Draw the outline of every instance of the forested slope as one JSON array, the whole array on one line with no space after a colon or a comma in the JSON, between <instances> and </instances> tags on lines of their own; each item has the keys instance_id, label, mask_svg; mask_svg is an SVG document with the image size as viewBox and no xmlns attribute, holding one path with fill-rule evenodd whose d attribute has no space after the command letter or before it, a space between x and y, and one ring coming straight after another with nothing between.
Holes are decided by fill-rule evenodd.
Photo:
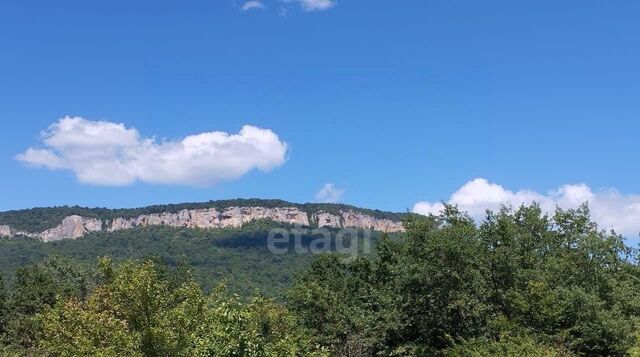
<instances>
[{"instance_id":1,"label":"forested slope","mask_svg":"<svg viewBox=\"0 0 640 357\"><path fill-rule=\"evenodd\" d=\"M256 221L239 228L217 229L210 230L162 227L158 226L111 232L95 232L76 240L63 240L55 242L42 242L36 239L20 238L10 238L0 239L0 272L10 278L18 267L31 263L36 263L48 257L57 256L64 257L86 264L95 264L98 258L109 255L114 261L153 258L170 266L186 265L192 268L194 276L207 291L224 280L232 291L245 296L258 292L272 296L276 296L291 283L294 273L305 269L313 258L312 254L296 254L293 239L285 245L286 250L285 254L273 254L268 247L268 232L273 229L292 228L282 224L266 221ZM304 231L301 242L306 248L314 237L310 231ZM380 237L381 233L371 232L371 238L375 241ZM336 230L326 230L334 234Z\"/></svg>"}]
</instances>

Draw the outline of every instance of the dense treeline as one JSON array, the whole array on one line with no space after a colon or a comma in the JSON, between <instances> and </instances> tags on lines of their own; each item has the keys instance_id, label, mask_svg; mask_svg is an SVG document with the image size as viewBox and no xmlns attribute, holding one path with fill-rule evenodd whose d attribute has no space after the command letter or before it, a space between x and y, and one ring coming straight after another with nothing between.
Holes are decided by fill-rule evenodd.
<instances>
[{"instance_id":1,"label":"dense treeline","mask_svg":"<svg viewBox=\"0 0 640 357\"><path fill-rule=\"evenodd\" d=\"M342 210L354 210L378 218L384 218L399 221L403 219L406 214L360 208L353 206L341 204L315 203L298 204L276 199L234 199L192 203L156 205L140 208L123 209L89 208L77 206L70 206L37 208L0 212L0 225L7 225L17 230L32 233L38 233L58 225L66 216L75 215L100 219L106 222L120 217L127 218L133 218L142 215L165 213L176 213L185 209L198 209L215 208L221 210L231 207L265 207L269 208L288 207L296 207L310 214L321 211L337 214Z\"/></svg>"},{"instance_id":2,"label":"dense treeline","mask_svg":"<svg viewBox=\"0 0 640 357\"><path fill-rule=\"evenodd\" d=\"M330 255L317 260L291 290L289 300L292 310L324 345L335 351L357 351L356 355L436 355L444 352L457 356L476 355L489 356L508 350L507 355L552 355L623 356L635 346L640 314L640 275L635 252L625 246L621 237L601 231L589 220L588 208L557 212L553 220L545 216L535 205L510 212L505 210L490 214L479 228L466 216L450 206L441 216L429 219L412 217L406 222L407 236L403 243L385 240L378 245L378 255L375 260L359 259L345 264Z\"/></svg>"},{"instance_id":3,"label":"dense treeline","mask_svg":"<svg viewBox=\"0 0 640 357\"><path fill-rule=\"evenodd\" d=\"M228 293L223 285L205 294L186 265L167 266L156 259L116 262L104 257L92 266L83 266L59 257L18 269L10 287L0 294L0 326L3 338L1 354L67 356L101 355L106 356L496 356L640 356L638 337L640 325L640 272L636 251L624 245L622 238L612 232L599 231L589 217L588 209L558 210L552 218L545 215L535 206L489 213L480 226L452 206L436 217L408 216L405 222L407 233L401 239L384 238L378 243L376 255L355 257L327 254L320 256L294 280L282 301L259 296L246 300Z\"/></svg>"},{"instance_id":4,"label":"dense treeline","mask_svg":"<svg viewBox=\"0 0 640 357\"><path fill-rule=\"evenodd\" d=\"M64 259L53 259L21 269L17 273L17 279L8 297L0 296L8 307L2 310L0 316L2 337L0 355L5 356L37 355L50 356L273 356L325 355L322 350L313 346L309 337L295 319L284 307L264 297L256 297L247 303L228 293L222 286L208 295L204 294L186 268L169 269L155 261L138 262L130 261L115 267L109 259L103 257L94 269L84 269Z\"/></svg>"}]
</instances>

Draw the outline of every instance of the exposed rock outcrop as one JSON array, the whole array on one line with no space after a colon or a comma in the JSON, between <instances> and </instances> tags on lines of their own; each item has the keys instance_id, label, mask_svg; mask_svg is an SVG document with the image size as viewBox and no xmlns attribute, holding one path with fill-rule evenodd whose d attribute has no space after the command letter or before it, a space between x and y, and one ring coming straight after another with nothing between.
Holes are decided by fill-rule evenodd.
<instances>
[{"instance_id":1,"label":"exposed rock outcrop","mask_svg":"<svg viewBox=\"0 0 640 357\"><path fill-rule=\"evenodd\" d=\"M319 227L346 228L373 229L371 230L386 232L399 232L404 231L404 229L401 222L387 219L381 219L352 210L347 210L345 211L340 211L340 215L337 215L321 211L313 215L312 220Z\"/></svg>"},{"instance_id":2,"label":"exposed rock outcrop","mask_svg":"<svg viewBox=\"0 0 640 357\"><path fill-rule=\"evenodd\" d=\"M295 207L280 207L272 208L255 206L257 207L231 207L221 210L215 208L197 209L184 209L174 213L170 212L142 215L131 218L118 218L104 222L98 219L74 215L64 218L60 225L40 233L29 233L17 231L6 225L0 225L0 236L25 236L38 238L44 241L54 241L64 239L77 239L91 232L96 232L105 230L110 232L141 227L162 225L172 227L180 227L210 229L215 228L236 228L253 221L267 219L277 222L301 226L309 226L314 225L320 227L369 229L385 232L399 232L404 231L401 222L375 217L353 210L340 210L338 214L321 211L316 212L310 215L302 209Z\"/></svg>"},{"instance_id":3,"label":"exposed rock outcrop","mask_svg":"<svg viewBox=\"0 0 640 357\"><path fill-rule=\"evenodd\" d=\"M73 215L64 218L61 224L54 228L49 229L39 234L40 239L46 242L64 239L77 239L89 232L102 231L102 223L99 219L80 217L82 216Z\"/></svg>"},{"instance_id":4,"label":"exposed rock outcrop","mask_svg":"<svg viewBox=\"0 0 640 357\"><path fill-rule=\"evenodd\" d=\"M10 237L14 236L14 233L11 227L7 225L0 225L0 237Z\"/></svg>"},{"instance_id":5,"label":"exposed rock outcrop","mask_svg":"<svg viewBox=\"0 0 640 357\"><path fill-rule=\"evenodd\" d=\"M239 227L254 220L269 219L278 222L296 225L309 226L309 221L306 212L294 207L273 208L257 207L231 207L222 211L212 208L208 209L190 210L182 210L176 213L162 213L158 214L142 215L135 218L117 218L112 221L109 231L114 231L139 227L158 225L164 225L174 227L203 228L220 228Z\"/></svg>"},{"instance_id":6,"label":"exposed rock outcrop","mask_svg":"<svg viewBox=\"0 0 640 357\"><path fill-rule=\"evenodd\" d=\"M320 228L324 227L341 228L342 226L340 216L336 215L326 212L321 211L313 215L312 220Z\"/></svg>"},{"instance_id":7,"label":"exposed rock outcrop","mask_svg":"<svg viewBox=\"0 0 640 357\"><path fill-rule=\"evenodd\" d=\"M89 232L102 231L102 221L94 218L88 218L75 215L64 218L60 225L44 231L40 233L34 233L14 230L14 229L7 225L0 225L0 237L9 237L22 236L39 239L46 242L64 239L76 239L81 237Z\"/></svg>"}]
</instances>

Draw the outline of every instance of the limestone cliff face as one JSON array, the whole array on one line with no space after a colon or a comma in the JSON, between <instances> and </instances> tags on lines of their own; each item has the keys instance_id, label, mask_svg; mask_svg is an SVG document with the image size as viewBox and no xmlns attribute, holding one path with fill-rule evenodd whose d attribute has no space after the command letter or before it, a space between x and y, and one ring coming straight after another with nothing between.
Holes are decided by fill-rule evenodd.
<instances>
[{"instance_id":1,"label":"limestone cliff face","mask_svg":"<svg viewBox=\"0 0 640 357\"><path fill-rule=\"evenodd\" d=\"M11 227L6 225L0 225L0 237L10 237L14 235Z\"/></svg>"},{"instance_id":2,"label":"limestone cliff face","mask_svg":"<svg viewBox=\"0 0 640 357\"><path fill-rule=\"evenodd\" d=\"M39 238L39 234L17 231L11 227L7 225L0 225L0 237L8 237L21 236L25 236L33 238Z\"/></svg>"},{"instance_id":3,"label":"limestone cliff face","mask_svg":"<svg viewBox=\"0 0 640 357\"><path fill-rule=\"evenodd\" d=\"M76 215L65 217L59 226L46 230L40 233L33 233L13 230L10 226L4 225L0 225L0 237L6 237L23 236L40 239L45 242L66 239L77 239L89 232L100 231L102 230L102 223L99 219L81 217Z\"/></svg>"},{"instance_id":4,"label":"limestone cliff face","mask_svg":"<svg viewBox=\"0 0 640 357\"><path fill-rule=\"evenodd\" d=\"M312 221L319 227L346 228L373 229L372 230L384 232L401 232L405 230L401 222L387 219L381 219L352 210L347 210L345 211L340 211L340 215L337 215L325 212L318 212L312 216Z\"/></svg>"},{"instance_id":5,"label":"limestone cliff face","mask_svg":"<svg viewBox=\"0 0 640 357\"><path fill-rule=\"evenodd\" d=\"M39 234L39 238L45 242L66 239L77 239L89 232L102 231L102 223L100 220L92 218L86 218L74 215L64 218L61 224L56 227L47 230Z\"/></svg>"},{"instance_id":6,"label":"limestone cliff face","mask_svg":"<svg viewBox=\"0 0 640 357\"><path fill-rule=\"evenodd\" d=\"M183 210L177 213L167 213L144 215L139 216L135 218L117 218L113 220L108 231L114 231L139 227L158 225L163 225L173 227L202 228L220 228L239 227L252 221L263 219L270 219L277 222L306 226L309 225L307 214L303 211L294 207L273 208L257 207L231 207L221 211L214 208L195 210Z\"/></svg>"},{"instance_id":7,"label":"limestone cliff face","mask_svg":"<svg viewBox=\"0 0 640 357\"><path fill-rule=\"evenodd\" d=\"M341 228L342 226L340 216L325 212L318 212L312 216L312 221L319 227L324 227Z\"/></svg>"},{"instance_id":8,"label":"limestone cliff face","mask_svg":"<svg viewBox=\"0 0 640 357\"><path fill-rule=\"evenodd\" d=\"M256 220L267 219L292 225L307 226L315 225L319 227L371 229L386 232L400 232L405 230L400 222L387 219L381 219L352 210L342 210L337 214L320 211L310 215L306 212L296 207L279 207L275 208L259 207L230 207L223 210L212 208L202 209L182 210L176 213L168 212L144 215L132 218L116 218L110 221L106 221L74 215L64 218L60 225L40 233L29 233L17 231L6 225L0 226L0 236L12 237L21 235L40 239L44 241L54 241L64 239L77 239L90 232L96 232L105 230L110 232L148 226L161 226L209 229L218 228L234 228L241 227L245 224Z\"/></svg>"}]
</instances>

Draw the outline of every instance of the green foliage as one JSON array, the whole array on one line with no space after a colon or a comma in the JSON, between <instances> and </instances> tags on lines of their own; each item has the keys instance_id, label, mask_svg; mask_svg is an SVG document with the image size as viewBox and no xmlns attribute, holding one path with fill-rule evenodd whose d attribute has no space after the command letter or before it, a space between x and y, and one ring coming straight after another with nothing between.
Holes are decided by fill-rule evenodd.
<instances>
[{"instance_id":1,"label":"green foliage","mask_svg":"<svg viewBox=\"0 0 640 357\"><path fill-rule=\"evenodd\" d=\"M163 269L151 261L141 263L127 262L116 268L108 260L102 260L100 264L105 283L94 290L86 302L69 301L45 310L38 318L40 331L39 348L53 356L97 355L102 356L242 356L266 357L323 355L311 348L305 335L292 315L270 300L259 297L247 304L241 303L237 297L229 297L220 289L209 297L205 296L196 283L189 279L176 286Z\"/></svg>"},{"instance_id":2,"label":"green foliage","mask_svg":"<svg viewBox=\"0 0 640 357\"><path fill-rule=\"evenodd\" d=\"M253 296L256 292L274 297L281 297L281 292L290 286L294 273L305 269L313 259L312 254L297 254L293 248L293 242L288 246L289 250L286 254L274 254L269 251L267 244L269 229L287 227L268 221L256 221L239 228L211 230L163 227L159 226L112 232L93 233L79 240L65 240L45 243L35 240L11 239L0 240L0 271L8 277L13 276L18 267L38 262L50 256L62 256L90 265L102 256L109 256L116 262L129 259L145 259L153 257L164 264L175 267L180 265L189 266L195 279L200 283L205 291L209 291L220 283L225 282L231 291L245 297ZM304 234L301 241L306 247L312 237ZM373 233L372 240L378 239L379 233Z\"/></svg>"},{"instance_id":3,"label":"green foliage","mask_svg":"<svg viewBox=\"0 0 640 357\"><path fill-rule=\"evenodd\" d=\"M97 278L92 270L62 257L54 257L36 264L30 265L20 268L16 273L16 277L11 287L11 292L8 298L6 330L9 343L29 349L35 345L36 322L34 316L49 307L53 306L58 302L71 298L80 299L85 299L92 288L97 282Z\"/></svg>"},{"instance_id":4,"label":"green foliage","mask_svg":"<svg viewBox=\"0 0 640 357\"><path fill-rule=\"evenodd\" d=\"M632 252L618 235L601 231L592 223L586 206L573 210L558 210L553 218L543 215L539 206L520 207L514 212L504 209L497 213L490 213L480 227L453 207L447 207L439 217L423 217L409 216L405 223L406 237L400 242L383 239L378 247L378 255L372 260L343 261L336 257L321 257L295 284L287 300L291 309L314 334L317 343L327 346L337 355L344 355L346 350L362 354L406 356L438 355L448 351L454 355L564 355L570 351L578 355L601 356L621 356L635 346L640 314L639 268Z\"/></svg>"},{"instance_id":5,"label":"green foliage","mask_svg":"<svg viewBox=\"0 0 640 357\"><path fill-rule=\"evenodd\" d=\"M487 294L487 286L484 278L487 272L481 252L482 246L477 238L477 230L472 220L451 207L447 207L444 213L436 220L415 217L407 222L408 233L405 245L397 252L398 260L394 269L395 282L392 294L397 297L395 303L400 306L400 313L404 321L399 332L400 336L411 337L415 343L439 350L448 346L451 332L455 331L458 337L467 338L483 334L487 319L491 314L491 309L485 298Z\"/></svg>"},{"instance_id":6,"label":"green foliage","mask_svg":"<svg viewBox=\"0 0 640 357\"><path fill-rule=\"evenodd\" d=\"M92 270L62 257L53 257L40 263L19 268L16 274L16 279L12 286L11 304L14 312L26 315L32 315L37 313L47 306L53 306L58 300L73 297L84 300L97 280Z\"/></svg>"},{"instance_id":7,"label":"green foliage","mask_svg":"<svg viewBox=\"0 0 640 357\"><path fill-rule=\"evenodd\" d=\"M7 298L3 276L0 272L0 336L6 331L6 325L8 317L7 314Z\"/></svg>"},{"instance_id":8,"label":"green foliage","mask_svg":"<svg viewBox=\"0 0 640 357\"><path fill-rule=\"evenodd\" d=\"M261 297L257 298L246 304L239 301L237 297L227 296L224 291L218 290L209 299L205 320L201 326L201 330L196 340L196 346L192 352L193 356L271 356L275 357L286 356L321 356L326 355L321 351L316 351L309 343L309 339L296 321L295 317L282 307L270 300Z\"/></svg>"},{"instance_id":9,"label":"green foliage","mask_svg":"<svg viewBox=\"0 0 640 357\"><path fill-rule=\"evenodd\" d=\"M449 356L640 356L640 271L637 251L625 246L622 238L612 232L600 231L591 220L587 206L572 210L559 210L549 217L537 205L489 212L480 226L454 207L447 206L441 216L405 216L406 234L400 237L381 237L372 256L351 257L326 253L313 260L311 254L272 254L266 247L266 232L277 225L272 222L258 222L240 229L209 231L160 227L91 235L83 239L46 244L27 240L9 240L1 243L0 266L12 275L5 295L0 288L0 355L103 356ZM79 261L56 257L14 268L20 262L59 251ZM97 269L85 262L95 261L98 254L113 257L99 259ZM220 285L226 278L231 288L208 288ZM312 237L307 235L301 240L308 245ZM263 297L263 291L279 299ZM208 284L203 292L198 281ZM278 291L288 289L282 297Z\"/></svg>"},{"instance_id":10,"label":"green foliage","mask_svg":"<svg viewBox=\"0 0 640 357\"><path fill-rule=\"evenodd\" d=\"M524 357L571 357L573 354L561 348L556 348L544 345L537 342L529 336L523 337L506 337L498 341L481 338L463 341L448 349L443 354L448 357L511 357L515 356Z\"/></svg>"},{"instance_id":11,"label":"green foliage","mask_svg":"<svg viewBox=\"0 0 640 357\"><path fill-rule=\"evenodd\" d=\"M129 356L143 356L137 349L140 344L140 337L138 333L129 330L126 321L118 319L108 312L96 310L92 303L85 303L72 300L57 305L52 309L46 311L39 319L41 331L39 338L39 345L41 349L51 355L64 357L79 356L102 356L106 357Z\"/></svg>"},{"instance_id":12,"label":"green foliage","mask_svg":"<svg viewBox=\"0 0 640 357\"><path fill-rule=\"evenodd\" d=\"M363 355L372 350L381 348L379 342L385 339L387 332L397 323L391 319L393 310L384 310L392 307L387 299L375 283L375 274L369 261L362 258L348 262L345 257L334 255L325 255L317 258L307 272L301 276L288 294L291 309L311 332L318 344L328 347L339 355Z\"/></svg>"},{"instance_id":13,"label":"green foliage","mask_svg":"<svg viewBox=\"0 0 640 357\"><path fill-rule=\"evenodd\" d=\"M627 354L631 357L640 357L640 333L637 333L636 336L636 341L634 345L627 351Z\"/></svg>"}]
</instances>

